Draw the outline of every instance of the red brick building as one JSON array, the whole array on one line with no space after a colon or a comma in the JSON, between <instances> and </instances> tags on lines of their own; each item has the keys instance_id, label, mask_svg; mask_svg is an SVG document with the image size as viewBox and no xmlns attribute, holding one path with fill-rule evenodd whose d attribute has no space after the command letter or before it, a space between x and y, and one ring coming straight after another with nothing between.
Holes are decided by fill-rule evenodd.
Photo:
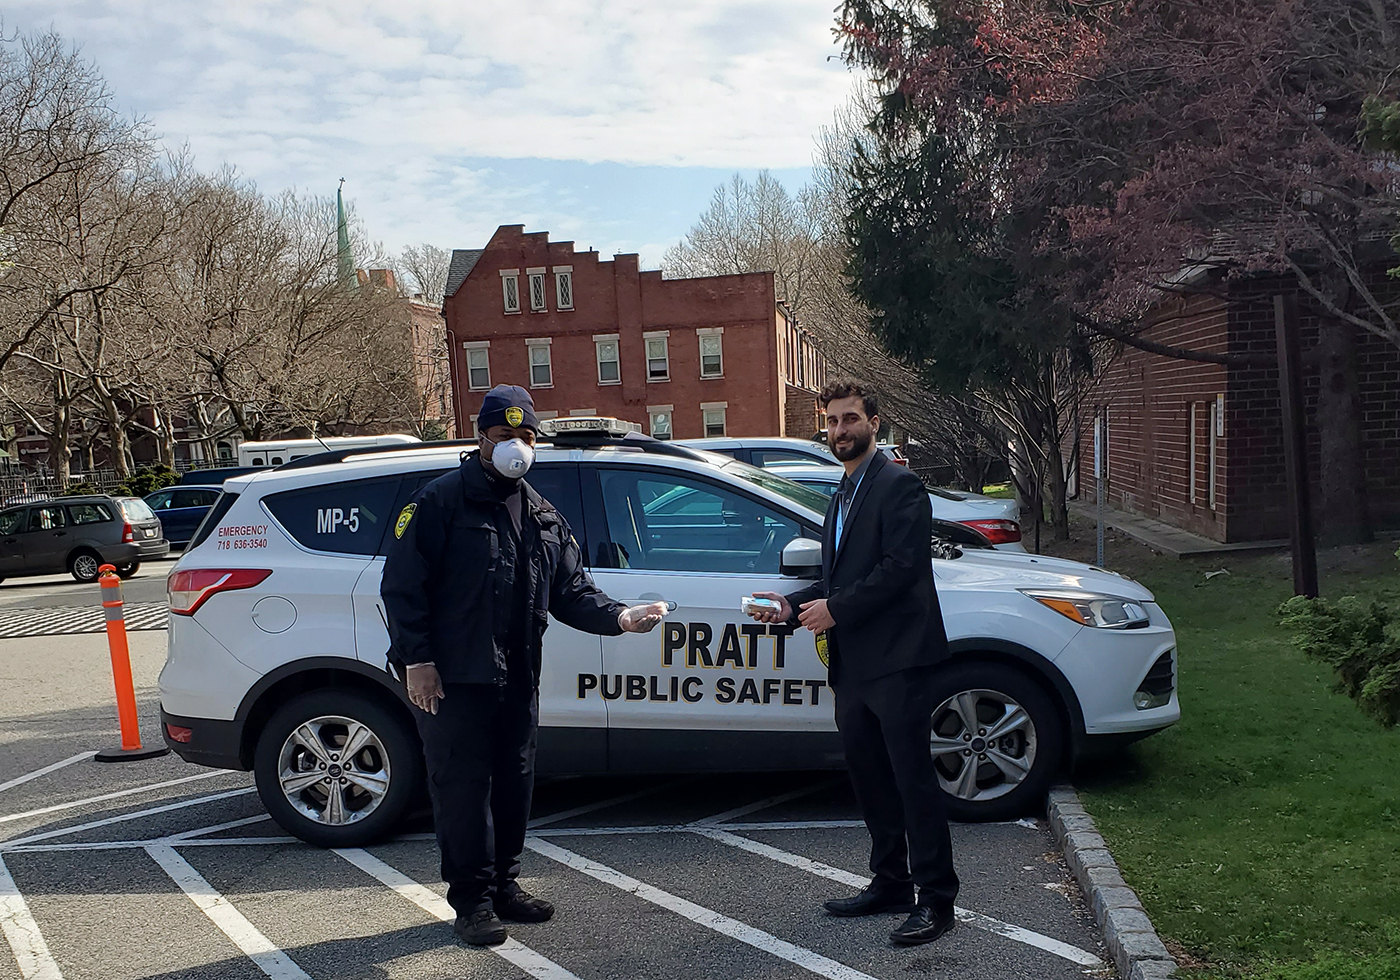
<instances>
[{"instance_id":1,"label":"red brick building","mask_svg":"<svg viewBox=\"0 0 1400 980\"><path fill-rule=\"evenodd\" d=\"M1288 538L1289 522L1278 372L1276 366L1236 367L1173 359L1125 346L1106 367L1081 405L1081 499L1094 500L1093 419L1100 412L1108 418L1106 503L1116 508L1154 518L1224 543ZM1273 295L1292 287L1282 280L1257 278L1221 285L1224 295L1170 299L1152 312L1144 339L1205 352L1276 355ZM1400 527L1400 350L1374 335L1358 332L1359 389L1366 489L1373 527ZM1319 379L1315 368L1309 368L1307 351L1315 345L1320 324L1305 297L1298 297L1304 358L1304 381L1313 505L1318 506L1319 441L1314 420Z\"/></svg>"},{"instance_id":2,"label":"red brick building","mask_svg":"<svg viewBox=\"0 0 1400 980\"><path fill-rule=\"evenodd\" d=\"M576 252L571 242L550 242L547 233L524 233L521 225L501 226L483 250L454 250L444 301L457 432L470 435L483 392L500 383L520 384L530 390L540 418L599 414L639 422L647 433L660 437L811 435L818 425L815 393L823 381L824 365L811 340L777 299L772 272L687 279L664 279L659 271L640 272L637 254L618 254L609 262L594 252Z\"/></svg>"}]
</instances>

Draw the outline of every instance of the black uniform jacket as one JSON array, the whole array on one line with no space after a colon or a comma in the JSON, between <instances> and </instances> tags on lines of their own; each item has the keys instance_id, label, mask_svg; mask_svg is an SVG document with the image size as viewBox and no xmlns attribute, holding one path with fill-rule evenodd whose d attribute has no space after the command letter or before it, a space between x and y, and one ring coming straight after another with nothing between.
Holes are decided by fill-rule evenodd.
<instances>
[{"instance_id":1,"label":"black uniform jacket","mask_svg":"<svg viewBox=\"0 0 1400 980\"><path fill-rule=\"evenodd\" d=\"M833 686L878 678L907 668L935 664L949 657L947 639L932 572L931 555L932 516L928 494L916 474L875 454L849 508L839 548L835 539L839 493L832 496L824 524L822 578L807 588L788 596L796 617L802 603L826 597L835 626L828 631L829 673Z\"/></svg>"},{"instance_id":2,"label":"black uniform jacket","mask_svg":"<svg viewBox=\"0 0 1400 980\"><path fill-rule=\"evenodd\" d=\"M511 612L501 600L497 569L503 553L498 530L510 523L506 508L489 484L481 462L475 454L464 458L460 467L423 487L416 496L407 523L401 514L386 560L381 587L392 647L388 658L402 671L407 664L434 662L444 683L505 683L507 655L499 641L507 632L495 618ZM526 483L522 511L534 520L522 522L528 559L525 638L535 684L539 681L543 633L550 613L571 627L594 634L620 635L618 616L624 607L601 592L583 567L580 550L563 516Z\"/></svg>"}]
</instances>

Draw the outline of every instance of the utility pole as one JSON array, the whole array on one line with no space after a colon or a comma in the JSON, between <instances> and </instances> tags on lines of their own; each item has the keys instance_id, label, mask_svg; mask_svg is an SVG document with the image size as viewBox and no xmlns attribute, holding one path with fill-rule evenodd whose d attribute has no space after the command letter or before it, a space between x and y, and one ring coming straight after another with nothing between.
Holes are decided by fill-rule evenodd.
<instances>
[{"instance_id":1,"label":"utility pole","mask_svg":"<svg viewBox=\"0 0 1400 980\"><path fill-rule=\"evenodd\" d=\"M1315 542L1310 505L1301 368L1301 349L1296 298L1293 294L1278 294L1274 298L1285 464L1290 510L1290 533L1295 594L1315 598L1319 593Z\"/></svg>"}]
</instances>

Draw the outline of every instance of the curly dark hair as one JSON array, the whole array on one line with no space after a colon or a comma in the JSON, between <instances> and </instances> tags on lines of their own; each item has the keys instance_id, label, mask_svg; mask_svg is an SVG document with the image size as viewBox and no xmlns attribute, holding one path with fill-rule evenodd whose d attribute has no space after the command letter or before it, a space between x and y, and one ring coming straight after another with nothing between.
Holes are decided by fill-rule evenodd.
<instances>
[{"instance_id":1,"label":"curly dark hair","mask_svg":"<svg viewBox=\"0 0 1400 980\"><path fill-rule=\"evenodd\" d=\"M860 398L867 418L872 418L879 414L878 401L876 395L854 380L847 379L829 382L823 386L818 395L818 403L824 410L831 401L854 397Z\"/></svg>"}]
</instances>

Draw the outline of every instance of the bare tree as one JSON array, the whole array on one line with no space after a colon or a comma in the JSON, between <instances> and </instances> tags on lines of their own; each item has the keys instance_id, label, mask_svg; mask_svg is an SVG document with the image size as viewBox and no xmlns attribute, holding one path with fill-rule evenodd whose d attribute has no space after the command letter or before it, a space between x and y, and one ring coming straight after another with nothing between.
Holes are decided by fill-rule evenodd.
<instances>
[{"instance_id":1,"label":"bare tree","mask_svg":"<svg viewBox=\"0 0 1400 980\"><path fill-rule=\"evenodd\" d=\"M402 250L397 264L402 278L406 279L409 295L420 295L426 303L440 304L444 300L451 256L449 251L427 243L416 246L407 246Z\"/></svg>"}]
</instances>

